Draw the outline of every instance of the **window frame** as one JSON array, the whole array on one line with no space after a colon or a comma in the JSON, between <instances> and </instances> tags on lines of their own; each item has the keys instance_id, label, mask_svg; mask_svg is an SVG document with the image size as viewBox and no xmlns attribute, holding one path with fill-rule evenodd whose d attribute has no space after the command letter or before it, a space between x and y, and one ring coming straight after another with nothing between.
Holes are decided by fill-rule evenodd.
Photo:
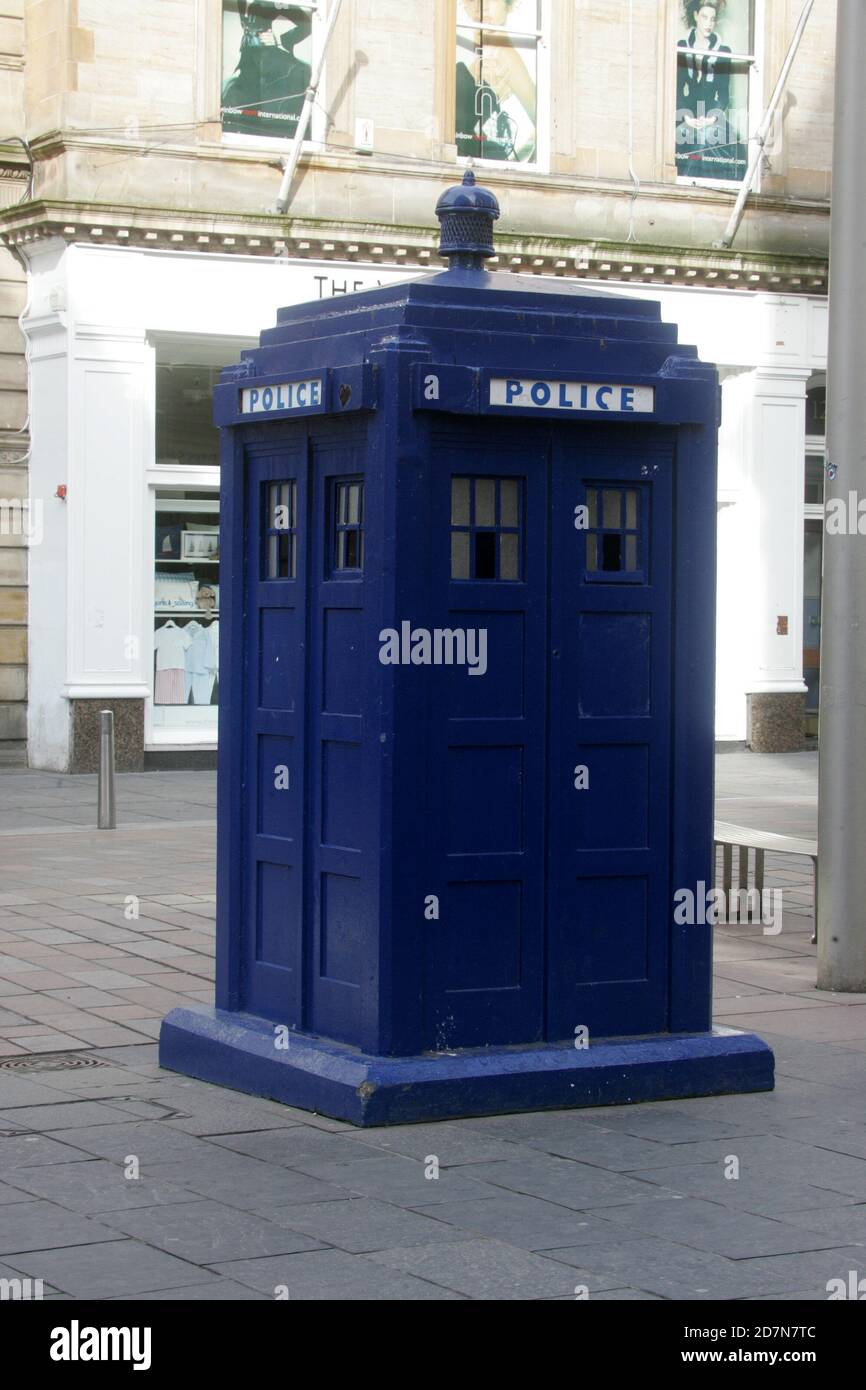
<instances>
[{"instance_id":1,"label":"window frame","mask_svg":"<svg viewBox=\"0 0 866 1390\"><path fill-rule=\"evenodd\" d=\"M456 154L457 165L461 167L473 166L489 170L524 170L530 173L549 173L551 160L551 96L552 0L539 0L541 15L541 25L538 31L511 30L501 26L484 26L484 32L502 32L517 36L537 34L536 57L536 157L535 161L500 160ZM447 78L450 85L450 98L446 106L450 127L447 139L457 149L456 85L458 29L476 29L474 25L459 23L459 0L449 0L448 9L449 28Z\"/></svg>"},{"instance_id":2,"label":"window frame","mask_svg":"<svg viewBox=\"0 0 866 1390\"><path fill-rule=\"evenodd\" d=\"M749 112L746 145L748 162L751 158L753 144L761 122L764 106L764 60L766 45L766 0L754 0L754 21L753 52L749 57L750 65L748 91ZM679 174L676 162L676 119L677 103L674 99L670 124L670 137L673 141L672 161L676 186L713 189L730 193L734 199L739 193L744 179L723 179L695 177ZM671 25L673 37L669 44L673 69L668 81L668 88L676 94L678 71L677 40L681 35L678 25ZM764 169L758 164L751 192L760 193ZM673 13L679 17L680 0L673 0ZM744 58L749 55L735 54L734 57Z\"/></svg>"},{"instance_id":3,"label":"window frame","mask_svg":"<svg viewBox=\"0 0 866 1390\"><path fill-rule=\"evenodd\" d=\"M362 473L332 475L328 481L326 575L329 580L340 582L356 582L364 578L367 555L366 488L366 476ZM338 515L338 504L341 488L359 485L359 519L357 523L340 523ZM338 541L340 533L356 532L360 539L360 564L354 567L338 566Z\"/></svg>"},{"instance_id":4,"label":"window frame","mask_svg":"<svg viewBox=\"0 0 866 1390\"><path fill-rule=\"evenodd\" d=\"M588 480L585 484L585 502L588 510L590 493L595 492L600 496L597 525L589 525L583 529L584 545L584 559L583 572L584 582L591 584L612 584L646 585L649 581L650 557L648 552L650 532L650 513L651 501L649 488L635 481ZM607 570L589 568L589 537L601 537L605 535L636 536L638 566L634 569ZM603 496L605 492L617 492L621 495L619 527L605 527L604 522L604 505ZM632 528L626 525L625 494L633 491L636 496L636 526Z\"/></svg>"},{"instance_id":5,"label":"window frame","mask_svg":"<svg viewBox=\"0 0 866 1390\"><path fill-rule=\"evenodd\" d=\"M449 537L448 562L449 582L460 584L503 584L512 585L525 583L526 577L525 535L526 529L526 478L522 475L512 474L455 472L450 475L449 502ZM489 535L494 538L495 572L492 576L480 576L476 575L476 556L472 541L475 535ZM476 487L479 482L491 483L494 488L494 524L479 524L476 519ZM501 573L501 536L512 535L516 537L516 578L503 577ZM465 576L454 576L454 537L456 533L469 537L469 574ZM468 522L454 522L454 483L462 480L469 484L468 499ZM516 484L517 517L515 525L502 521L502 483Z\"/></svg>"}]
</instances>

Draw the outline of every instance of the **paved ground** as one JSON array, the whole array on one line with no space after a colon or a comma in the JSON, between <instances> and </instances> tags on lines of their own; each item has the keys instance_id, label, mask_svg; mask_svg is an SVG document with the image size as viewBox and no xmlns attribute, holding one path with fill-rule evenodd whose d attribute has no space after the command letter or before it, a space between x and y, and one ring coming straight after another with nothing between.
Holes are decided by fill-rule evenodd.
<instances>
[{"instance_id":1,"label":"paved ground","mask_svg":"<svg viewBox=\"0 0 866 1390\"><path fill-rule=\"evenodd\" d=\"M480 1119L366 1132L159 1071L154 1042L162 1014L180 1001L211 999L213 928L213 777L206 773L120 777L120 830L97 833L94 779L7 772L0 784L0 1278L43 1278L48 1296L65 1298L230 1299L572 1299L584 1285L593 1299L825 1299L827 1279L866 1275L866 996L831 996L816 992L808 863L767 860L769 881L785 890L783 931L766 937L759 926L725 926L717 931L716 1019L757 1030L777 1049L778 1086L774 1094ZM717 762L720 818L801 834L815 833L816 758L727 754ZM426 1176L438 1157L439 1178Z\"/></svg>"}]
</instances>

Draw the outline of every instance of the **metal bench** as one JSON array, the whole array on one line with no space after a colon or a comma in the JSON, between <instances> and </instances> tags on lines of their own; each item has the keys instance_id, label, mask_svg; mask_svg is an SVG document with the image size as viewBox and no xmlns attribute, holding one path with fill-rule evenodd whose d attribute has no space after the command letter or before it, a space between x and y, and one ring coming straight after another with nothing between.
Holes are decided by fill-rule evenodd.
<instances>
[{"instance_id":1,"label":"metal bench","mask_svg":"<svg viewBox=\"0 0 866 1390\"><path fill-rule=\"evenodd\" d=\"M714 824L714 850L721 846L723 854L723 888L729 902L732 885L733 849L738 848L738 890L749 890L749 851L754 854L753 887L761 894L764 887L764 856L766 852L803 856L811 859L813 867L814 928L811 940L814 945L817 941L818 907L818 841L761 831L717 819Z\"/></svg>"}]
</instances>

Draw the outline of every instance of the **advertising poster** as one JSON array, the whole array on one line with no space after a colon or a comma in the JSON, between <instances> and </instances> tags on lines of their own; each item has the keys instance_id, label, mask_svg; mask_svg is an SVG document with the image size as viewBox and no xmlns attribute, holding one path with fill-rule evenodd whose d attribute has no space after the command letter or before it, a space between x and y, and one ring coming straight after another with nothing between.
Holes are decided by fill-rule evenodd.
<instances>
[{"instance_id":1,"label":"advertising poster","mask_svg":"<svg viewBox=\"0 0 866 1390\"><path fill-rule=\"evenodd\" d=\"M741 181L747 172L748 152L750 75L754 36L754 0L722 0L701 4L693 0L684 0L681 12L681 35L678 40L677 65L676 157L677 173L685 178Z\"/></svg>"},{"instance_id":2,"label":"advertising poster","mask_svg":"<svg viewBox=\"0 0 866 1390\"><path fill-rule=\"evenodd\" d=\"M458 0L456 91L456 139L458 156L517 162L534 162L537 156L538 46L541 6L538 0Z\"/></svg>"},{"instance_id":3,"label":"advertising poster","mask_svg":"<svg viewBox=\"0 0 866 1390\"><path fill-rule=\"evenodd\" d=\"M296 5L279 0L223 0L223 72L221 110L223 131L289 139L294 136L311 74L312 52L312 7Z\"/></svg>"}]
</instances>

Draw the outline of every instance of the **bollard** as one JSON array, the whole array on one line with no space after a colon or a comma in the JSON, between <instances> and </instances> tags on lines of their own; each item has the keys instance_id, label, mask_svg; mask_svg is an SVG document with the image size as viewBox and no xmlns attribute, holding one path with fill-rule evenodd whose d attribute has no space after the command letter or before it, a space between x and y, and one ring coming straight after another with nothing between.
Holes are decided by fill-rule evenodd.
<instances>
[{"instance_id":1,"label":"bollard","mask_svg":"<svg viewBox=\"0 0 866 1390\"><path fill-rule=\"evenodd\" d=\"M100 714L100 749L98 779L98 829L116 829L115 762L114 731L114 715L112 710L102 710Z\"/></svg>"}]
</instances>

